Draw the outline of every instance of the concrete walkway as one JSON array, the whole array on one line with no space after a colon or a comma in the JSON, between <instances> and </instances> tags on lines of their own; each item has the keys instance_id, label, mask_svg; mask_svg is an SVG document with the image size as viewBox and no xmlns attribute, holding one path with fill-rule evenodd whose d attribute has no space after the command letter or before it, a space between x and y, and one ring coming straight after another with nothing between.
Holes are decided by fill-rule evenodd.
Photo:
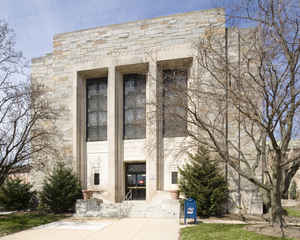
<instances>
[{"instance_id":1,"label":"concrete walkway","mask_svg":"<svg viewBox=\"0 0 300 240\"><path fill-rule=\"evenodd\" d=\"M52 223L28 230L13 234L0 238L2 240L81 240L136 240L178 240L179 234L179 221L172 219L140 219L126 218L119 220L115 219L91 221L70 221L68 220Z\"/></svg>"}]
</instances>

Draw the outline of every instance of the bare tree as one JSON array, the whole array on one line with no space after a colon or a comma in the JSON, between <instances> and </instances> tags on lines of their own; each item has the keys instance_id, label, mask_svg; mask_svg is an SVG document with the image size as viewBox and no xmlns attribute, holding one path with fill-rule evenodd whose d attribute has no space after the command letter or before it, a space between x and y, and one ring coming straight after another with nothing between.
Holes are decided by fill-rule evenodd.
<instances>
[{"instance_id":1,"label":"bare tree","mask_svg":"<svg viewBox=\"0 0 300 240\"><path fill-rule=\"evenodd\" d=\"M195 66L188 85L180 88L175 87L167 90L176 92L177 100L172 103L183 109L186 114L173 111L174 107L165 106L170 114L186 122L186 135L194 145L205 145L218 154L224 163L226 178L233 170L238 176L237 181L240 188L241 177L252 183L267 193L270 198L272 224L279 223L284 226L284 211L281 204L281 197L286 188L283 187L285 181L292 176L299 167L299 153L290 149L290 142L297 137L298 131L296 122L299 118L300 94L300 66L299 62L300 50L300 22L299 18L300 10L299 2L294 1L268 0L264 1L256 0L239 1L239 7L227 13L231 24L245 24L249 28L244 29L232 27L226 30L223 26L211 26L200 38L199 42L195 43ZM181 121L176 122L182 126Z\"/></svg>"},{"instance_id":2,"label":"bare tree","mask_svg":"<svg viewBox=\"0 0 300 240\"><path fill-rule=\"evenodd\" d=\"M300 5L299 1L290 0L286 1L278 0L269 0L265 1L257 0L248 0L239 2L238 7L234 8L229 13L229 21L233 20L239 24L252 24L256 29L253 34L253 37L249 36L247 40L251 46L246 55L241 58L245 66L249 66L250 71L240 72L245 74L246 78L242 79L239 75L234 78L239 82L247 81L253 85L253 92L262 102L255 107L255 99L244 100L244 91L239 92L237 101L238 105L237 109L240 114L255 123L263 136L266 138L271 154L266 155L266 165L265 172L268 177L268 191L271 196L271 200L272 222L282 221L282 216L281 197L283 193L288 191L291 179L299 168L299 153L290 149L290 142L294 140L299 134L299 130L297 124L299 117L299 82L300 66L299 62L300 50L300 36L299 32L300 22ZM243 104L250 106L248 112L243 110ZM264 152L263 143L260 148L256 148L258 152ZM234 75L233 71L229 71L230 75ZM240 83L241 88L243 84Z\"/></svg>"},{"instance_id":3,"label":"bare tree","mask_svg":"<svg viewBox=\"0 0 300 240\"><path fill-rule=\"evenodd\" d=\"M55 152L51 145L50 137L54 135L55 131L50 127L46 131L43 125L47 124L51 126L51 122L57 118L58 114L58 109L52 108L49 102L42 97L48 92L42 85L38 85L32 86L26 75L27 68L25 60L20 52L15 50L15 37L14 33L4 21L0 21L0 185L2 185L6 178L17 168L26 165L33 165L32 156L37 153L43 152L47 154Z\"/></svg>"}]
</instances>

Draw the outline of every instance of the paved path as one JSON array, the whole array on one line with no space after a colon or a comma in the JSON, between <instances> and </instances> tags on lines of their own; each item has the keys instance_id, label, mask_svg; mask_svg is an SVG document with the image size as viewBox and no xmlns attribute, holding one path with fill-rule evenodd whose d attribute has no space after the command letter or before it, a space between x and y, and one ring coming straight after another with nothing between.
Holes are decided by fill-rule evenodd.
<instances>
[{"instance_id":1,"label":"paved path","mask_svg":"<svg viewBox=\"0 0 300 240\"><path fill-rule=\"evenodd\" d=\"M79 221L61 221L45 225L32 229L13 234L0 238L2 240L77 240L132 240L178 240L179 232L179 221L172 219L142 219L124 218L126 219L115 220Z\"/></svg>"}]
</instances>

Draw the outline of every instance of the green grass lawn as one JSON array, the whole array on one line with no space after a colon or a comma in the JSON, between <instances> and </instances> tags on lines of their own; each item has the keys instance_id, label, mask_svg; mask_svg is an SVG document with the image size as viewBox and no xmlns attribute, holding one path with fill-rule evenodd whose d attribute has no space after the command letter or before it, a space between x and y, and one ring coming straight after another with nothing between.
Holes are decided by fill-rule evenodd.
<instances>
[{"instance_id":1,"label":"green grass lawn","mask_svg":"<svg viewBox=\"0 0 300 240\"><path fill-rule=\"evenodd\" d=\"M300 219L300 211L299 207L298 209L294 207L286 207L285 209L287 210L288 214L288 216L293 217L299 217Z\"/></svg>"},{"instance_id":2,"label":"green grass lawn","mask_svg":"<svg viewBox=\"0 0 300 240\"><path fill-rule=\"evenodd\" d=\"M200 224L193 227L186 227L181 230L181 240L279 240L283 238L281 238L266 236L245 230L242 228L246 225L220 224Z\"/></svg>"},{"instance_id":3,"label":"green grass lawn","mask_svg":"<svg viewBox=\"0 0 300 240\"><path fill-rule=\"evenodd\" d=\"M44 224L45 224L59 220L66 217L66 215L43 214L36 213L17 213L13 214L0 216L0 237L8 234L13 233L27 229Z\"/></svg>"}]
</instances>

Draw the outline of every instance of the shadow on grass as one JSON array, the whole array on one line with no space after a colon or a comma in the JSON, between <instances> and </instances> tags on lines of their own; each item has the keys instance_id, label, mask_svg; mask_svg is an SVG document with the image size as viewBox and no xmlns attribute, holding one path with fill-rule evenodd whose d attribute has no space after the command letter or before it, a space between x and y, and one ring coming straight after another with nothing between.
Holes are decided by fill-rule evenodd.
<instances>
[{"instance_id":1,"label":"shadow on grass","mask_svg":"<svg viewBox=\"0 0 300 240\"><path fill-rule=\"evenodd\" d=\"M62 214L56 215L58 214L52 214L32 213L16 213L8 215L0 216L0 236L3 236L8 234L17 232L34 227L45 224L60 220L67 217L67 215Z\"/></svg>"},{"instance_id":2,"label":"shadow on grass","mask_svg":"<svg viewBox=\"0 0 300 240\"><path fill-rule=\"evenodd\" d=\"M279 237L274 237L262 235L254 232L250 232L244 229L245 225L233 224L208 224L200 223L199 225L192 227L183 228L181 231L181 240L238 240L246 240L244 239L251 240L284 240ZM287 238L285 240L293 240Z\"/></svg>"}]
</instances>

